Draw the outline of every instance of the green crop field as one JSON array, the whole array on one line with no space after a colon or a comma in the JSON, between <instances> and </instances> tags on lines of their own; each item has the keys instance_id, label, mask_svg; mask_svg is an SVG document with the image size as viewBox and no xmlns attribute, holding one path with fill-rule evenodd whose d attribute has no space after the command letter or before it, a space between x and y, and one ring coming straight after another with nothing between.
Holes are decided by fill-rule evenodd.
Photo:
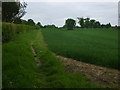
<instances>
[{"instance_id":1,"label":"green crop field","mask_svg":"<svg viewBox=\"0 0 120 90\"><path fill-rule=\"evenodd\" d=\"M120 61L118 61L118 31L113 29L89 29L77 29L73 30L57 29L53 29L47 28L49 29L43 29L42 32L44 36L44 39L50 50L51 50L55 53L59 55L60 55L71 58L82 61L89 63L95 64L98 65L107 67L112 68L120 69L119 64L120 66Z\"/></svg>"}]
</instances>

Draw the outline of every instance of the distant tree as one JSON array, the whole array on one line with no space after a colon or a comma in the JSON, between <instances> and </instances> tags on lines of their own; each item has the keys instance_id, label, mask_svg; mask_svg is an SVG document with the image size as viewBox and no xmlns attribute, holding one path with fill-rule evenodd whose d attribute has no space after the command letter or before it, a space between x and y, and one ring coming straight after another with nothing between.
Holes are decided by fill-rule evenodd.
<instances>
[{"instance_id":1,"label":"distant tree","mask_svg":"<svg viewBox=\"0 0 120 90\"><path fill-rule=\"evenodd\" d=\"M102 24L101 27L104 28L107 26L104 24Z\"/></svg>"},{"instance_id":2,"label":"distant tree","mask_svg":"<svg viewBox=\"0 0 120 90\"><path fill-rule=\"evenodd\" d=\"M111 24L109 22L107 25L106 23L106 28L110 28L111 26Z\"/></svg>"},{"instance_id":3,"label":"distant tree","mask_svg":"<svg viewBox=\"0 0 120 90\"><path fill-rule=\"evenodd\" d=\"M84 18L84 27L89 28L90 26L90 18L86 18L85 20Z\"/></svg>"},{"instance_id":4,"label":"distant tree","mask_svg":"<svg viewBox=\"0 0 120 90\"><path fill-rule=\"evenodd\" d=\"M14 2L2 2L2 21L7 22L14 22L15 20L15 22L19 21L20 22L19 18L20 19L23 15L24 17L25 11L25 9L27 5L24 1L24 3L20 3L20 2L21 1L17 0L18 1L14 0Z\"/></svg>"},{"instance_id":5,"label":"distant tree","mask_svg":"<svg viewBox=\"0 0 120 90\"><path fill-rule=\"evenodd\" d=\"M81 18L77 17L77 18L79 21L78 22L81 27L82 28L86 27L85 26L84 18Z\"/></svg>"},{"instance_id":6,"label":"distant tree","mask_svg":"<svg viewBox=\"0 0 120 90\"><path fill-rule=\"evenodd\" d=\"M81 27L84 28L100 28L100 24L101 26L100 22L93 19L87 18L79 18L79 17L76 19L80 20L78 22Z\"/></svg>"},{"instance_id":7,"label":"distant tree","mask_svg":"<svg viewBox=\"0 0 120 90\"><path fill-rule=\"evenodd\" d=\"M96 21L95 24L95 28L100 28L101 26L100 22L98 21Z\"/></svg>"},{"instance_id":8,"label":"distant tree","mask_svg":"<svg viewBox=\"0 0 120 90\"><path fill-rule=\"evenodd\" d=\"M35 25L35 23L32 19L28 19L27 25Z\"/></svg>"},{"instance_id":9,"label":"distant tree","mask_svg":"<svg viewBox=\"0 0 120 90\"><path fill-rule=\"evenodd\" d=\"M43 27L39 21L37 24L40 28L44 28Z\"/></svg>"},{"instance_id":10,"label":"distant tree","mask_svg":"<svg viewBox=\"0 0 120 90\"><path fill-rule=\"evenodd\" d=\"M75 20L73 19L67 19L65 23L66 28L69 30L73 30L76 24Z\"/></svg>"},{"instance_id":11,"label":"distant tree","mask_svg":"<svg viewBox=\"0 0 120 90\"><path fill-rule=\"evenodd\" d=\"M87 18L83 19L85 18L81 18L77 17L77 18L79 21L78 22L82 29L83 28L110 28L111 26L111 24L110 23L106 24L101 24L100 22L93 19Z\"/></svg>"},{"instance_id":12,"label":"distant tree","mask_svg":"<svg viewBox=\"0 0 120 90\"><path fill-rule=\"evenodd\" d=\"M91 18L90 23L91 28L94 28L95 26L95 21L96 20L92 19Z\"/></svg>"},{"instance_id":13,"label":"distant tree","mask_svg":"<svg viewBox=\"0 0 120 90\"><path fill-rule=\"evenodd\" d=\"M52 24L53 25L45 25L44 28L59 28L57 27L56 26Z\"/></svg>"},{"instance_id":14,"label":"distant tree","mask_svg":"<svg viewBox=\"0 0 120 90\"><path fill-rule=\"evenodd\" d=\"M109 23L107 24L102 24L101 27L104 28L110 28L111 26L111 24Z\"/></svg>"}]
</instances>

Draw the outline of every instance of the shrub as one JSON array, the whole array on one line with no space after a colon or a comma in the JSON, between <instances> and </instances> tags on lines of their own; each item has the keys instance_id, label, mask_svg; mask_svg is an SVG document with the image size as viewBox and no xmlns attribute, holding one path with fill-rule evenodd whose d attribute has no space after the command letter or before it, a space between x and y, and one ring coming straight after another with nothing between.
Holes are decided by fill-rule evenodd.
<instances>
[{"instance_id":1,"label":"shrub","mask_svg":"<svg viewBox=\"0 0 120 90\"><path fill-rule=\"evenodd\" d=\"M35 29L39 29L35 27L37 26L33 26L18 24L6 23L2 23L2 42L7 42L14 39L17 34L19 34L23 32L29 31Z\"/></svg>"}]
</instances>

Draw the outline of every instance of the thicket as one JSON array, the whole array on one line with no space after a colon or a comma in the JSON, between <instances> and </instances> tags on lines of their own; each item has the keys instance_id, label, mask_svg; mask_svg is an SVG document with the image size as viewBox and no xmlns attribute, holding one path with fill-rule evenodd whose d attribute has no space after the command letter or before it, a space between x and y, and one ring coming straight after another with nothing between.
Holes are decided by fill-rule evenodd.
<instances>
[{"instance_id":1,"label":"thicket","mask_svg":"<svg viewBox=\"0 0 120 90\"><path fill-rule=\"evenodd\" d=\"M2 42L7 42L13 40L16 36L18 34L29 31L40 28L37 26L32 26L19 24L7 23L3 22L2 25Z\"/></svg>"}]
</instances>

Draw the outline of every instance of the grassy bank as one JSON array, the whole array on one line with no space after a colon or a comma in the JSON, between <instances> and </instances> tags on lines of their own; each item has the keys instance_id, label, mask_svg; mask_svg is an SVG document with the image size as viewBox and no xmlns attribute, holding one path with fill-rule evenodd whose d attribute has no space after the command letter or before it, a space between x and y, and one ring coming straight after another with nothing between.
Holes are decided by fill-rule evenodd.
<instances>
[{"instance_id":1,"label":"grassy bank","mask_svg":"<svg viewBox=\"0 0 120 90\"><path fill-rule=\"evenodd\" d=\"M42 30L45 40L45 41L48 45L49 49L56 53L57 54L68 57L78 60L90 63L107 67L113 68L120 69L119 64L120 66L120 61L118 59L118 31L113 29L85 29L67 30L62 29L64 30L55 29L57 30L51 29L50 28L48 29Z\"/></svg>"},{"instance_id":2,"label":"grassy bank","mask_svg":"<svg viewBox=\"0 0 120 90\"><path fill-rule=\"evenodd\" d=\"M47 49L45 44L40 30L34 30L29 32L23 33L17 36L16 37L14 40L7 43L4 43L2 48L3 52L3 88L25 88L80 88L78 87L85 88L93 88L98 87L94 84L93 84L83 75L75 73L71 74L69 73L65 73L63 67L57 58L52 53L52 52ZM37 57L39 57L42 64L41 67L38 68L34 60L34 56L30 47L30 43L34 41L33 46L37 54Z\"/></svg>"},{"instance_id":3,"label":"grassy bank","mask_svg":"<svg viewBox=\"0 0 120 90\"><path fill-rule=\"evenodd\" d=\"M7 43L4 43L2 46L3 56L2 54L3 60L3 65L2 63L3 69L3 87L5 88L10 87L12 88L15 87L13 88L24 87L22 88L27 87L35 87L36 85L36 81L40 81L39 80L41 76L42 75L38 73L38 68L37 70L36 63L34 61L34 57L32 53L30 47L30 43L32 39L33 41L35 34L36 36L36 32L34 31L30 32L29 32L22 34L18 35L15 39L15 40L12 41ZM36 78L39 77L38 79Z\"/></svg>"},{"instance_id":4,"label":"grassy bank","mask_svg":"<svg viewBox=\"0 0 120 90\"><path fill-rule=\"evenodd\" d=\"M18 34L30 31L35 29L39 29L38 28L37 26L32 26L26 25L16 24L3 22L2 25L2 40L3 42L7 42L13 40Z\"/></svg>"}]
</instances>

